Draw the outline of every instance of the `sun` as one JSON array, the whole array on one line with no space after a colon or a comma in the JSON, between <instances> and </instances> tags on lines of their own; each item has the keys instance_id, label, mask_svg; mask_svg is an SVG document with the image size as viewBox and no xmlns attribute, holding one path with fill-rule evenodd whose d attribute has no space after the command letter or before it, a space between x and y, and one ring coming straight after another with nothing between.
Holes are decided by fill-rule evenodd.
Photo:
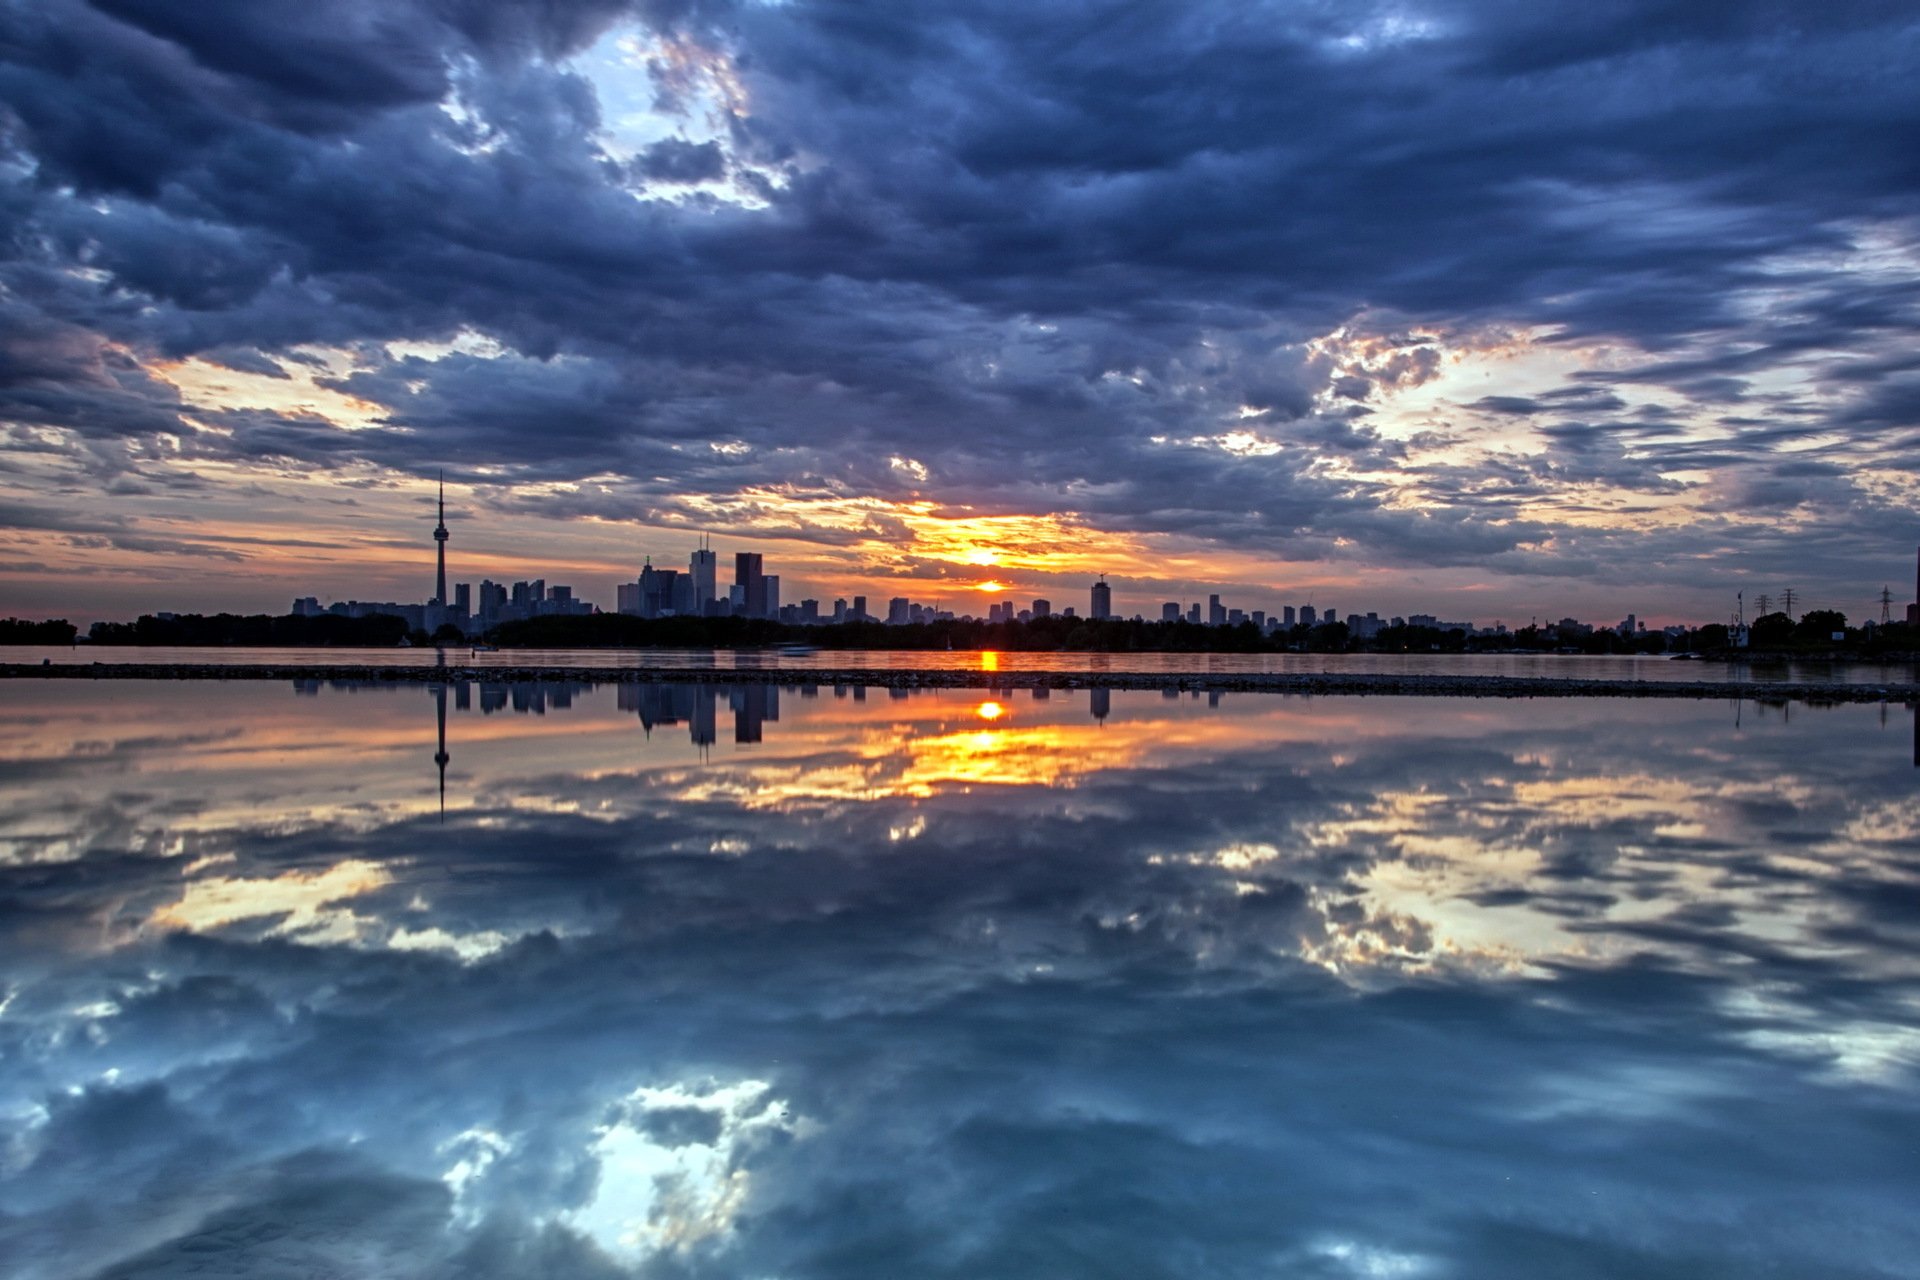
<instances>
[{"instance_id":1,"label":"sun","mask_svg":"<svg viewBox=\"0 0 1920 1280\"><path fill-rule=\"evenodd\" d=\"M1008 585L997 580L988 580L974 585L973 589L982 592L1002 592L1008 589Z\"/></svg>"},{"instance_id":2,"label":"sun","mask_svg":"<svg viewBox=\"0 0 1920 1280\"><path fill-rule=\"evenodd\" d=\"M1000 702L988 700L982 703L976 708L976 713L982 720L993 721L1000 719L1006 713L1006 709Z\"/></svg>"}]
</instances>

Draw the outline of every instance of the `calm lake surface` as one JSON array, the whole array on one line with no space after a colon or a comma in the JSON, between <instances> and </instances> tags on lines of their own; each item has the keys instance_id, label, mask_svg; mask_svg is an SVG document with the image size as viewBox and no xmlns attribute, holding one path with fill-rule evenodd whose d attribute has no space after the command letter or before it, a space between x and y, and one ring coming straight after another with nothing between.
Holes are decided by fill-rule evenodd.
<instances>
[{"instance_id":1,"label":"calm lake surface","mask_svg":"<svg viewBox=\"0 0 1920 1280\"><path fill-rule=\"evenodd\" d=\"M1472 700L683 686L372 686L0 680L0 1258L7 1277L1060 1277L1859 1278L1920 1276L1920 805L1911 710L1629 700Z\"/></svg>"},{"instance_id":2,"label":"calm lake surface","mask_svg":"<svg viewBox=\"0 0 1920 1280\"><path fill-rule=\"evenodd\" d=\"M19 646L0 649L0 661L28 663L150 663L270 665L548 667L647 667L812 671L853 668L886 670L1099 671L1159 674L1407 674L1587 679L1838 682L1875 684L1915 682L1920 674L1913 664L1771 662L1750 664L1673 660L1664 656L1597 656L1541 654L1352 654L1262 653L1252 654L869 650L826 650L790 655L777 650L567 649L472 652L466 649L399 649L81 646Z\"/></svg>"}]
</instances>

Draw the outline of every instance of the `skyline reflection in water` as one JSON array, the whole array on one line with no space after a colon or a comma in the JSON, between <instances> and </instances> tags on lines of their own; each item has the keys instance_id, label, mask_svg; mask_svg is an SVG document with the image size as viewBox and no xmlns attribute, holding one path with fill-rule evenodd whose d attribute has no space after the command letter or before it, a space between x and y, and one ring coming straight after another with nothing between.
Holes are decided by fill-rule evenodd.
<instances>
[{"instance_id":1,"label":"skyline reflection in water","mask_svg":"<svg viewBox=\"0 0 1920 1280\"><path fill-rule=\"evenodd\" d=\"M1920 1138L1920 827L1910 710L1653 701L1466 700L699 685L299 685L11 681L0 696L0 1255L19 1276L230 1274L590 1276L1916 1276Z\"/></svg>"}]
</instances>

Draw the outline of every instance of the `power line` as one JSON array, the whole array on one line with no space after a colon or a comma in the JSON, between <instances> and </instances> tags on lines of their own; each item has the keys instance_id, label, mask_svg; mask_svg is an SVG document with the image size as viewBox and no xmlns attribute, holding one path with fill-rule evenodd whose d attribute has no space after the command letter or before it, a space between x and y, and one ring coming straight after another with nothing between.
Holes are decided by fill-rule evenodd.
<instances>
[{"instance_id":1,"label":"power line","mask_svg":"<svg viewBox=\"0 0 1920 1280\"><path fill-rule=\"evenodd\" d=\"M1791 619L1793 616L1794 604L1796 596L1795 588L1789 587L1782 592L1782 609Z\"/></svg>"}]
</instances>

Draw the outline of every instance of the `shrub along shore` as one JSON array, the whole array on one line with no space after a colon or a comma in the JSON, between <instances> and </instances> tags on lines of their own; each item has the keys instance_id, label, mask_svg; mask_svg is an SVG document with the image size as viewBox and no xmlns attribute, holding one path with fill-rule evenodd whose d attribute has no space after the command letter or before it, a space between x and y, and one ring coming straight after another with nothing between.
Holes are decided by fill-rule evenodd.
<instances>
[{"instance_id":1,"label":"shrub along shore","mask_svg":"<svg viewBox=\"0 0 1920 1280\"><path fill-rule=\"evenodd\" d=\"M441 684L546 682L852 686L916 689L1081 689L1257 692L1288 694L1531 698L1621 697L1824 702L1920 702L1920 684L1909 682L1848 683L1776 680L1657 680L1484 676L1447 674L1273 673L1222 674L1101 671L1035 671L913 670L853 667L724 669L688 667L458 665L119 663L0 664L0 679L219 680Z\"/></svg>"}]
</instances>

